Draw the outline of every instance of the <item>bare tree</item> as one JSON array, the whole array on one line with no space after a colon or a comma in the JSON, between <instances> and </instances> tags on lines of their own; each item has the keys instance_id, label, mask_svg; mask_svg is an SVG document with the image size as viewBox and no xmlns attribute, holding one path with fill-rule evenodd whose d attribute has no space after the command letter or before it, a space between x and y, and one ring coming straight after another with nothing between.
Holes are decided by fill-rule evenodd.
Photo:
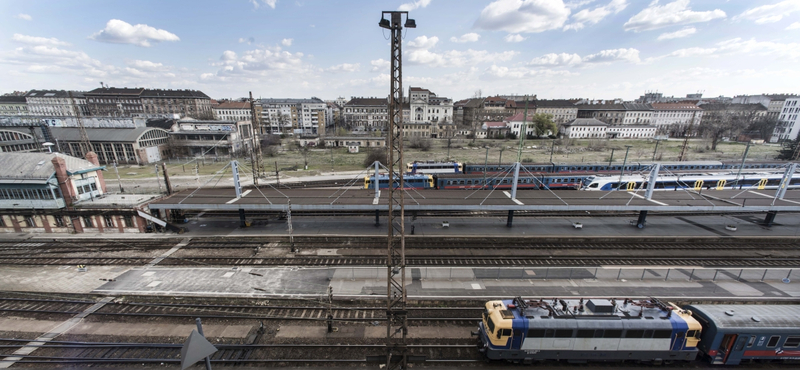
<instances>
[{"instance_id":1,"label":"bare tree","mask_svg":"<svg viewBox=\"0 0 800 370\"><path fill-rule=\"evenodd\" d=\"M749 123L752 116L748 113L740 114L736 114L729 111L706 111L698 128L699 133L711 142L711 150L715 150L719 141L726 136L731 137L735 137L745 129Z\"/></svg>"},{"instance_id":2,"label":"bare tree","mask_svg":"<svg viewBox=\"0 0 800 370\"><path fill-rule=\"evenodd\" d=\"M747 127L747 131L753 132L757 132L762 140L769 140L780 120L776 117L771 117L763 116L757 118L751 122L749 126Z\"/></svg>"},{"instance_id":3,"label":"bare tree","mask_svg":"<svg viewBox=\"0 0 800 370\"><path fill-rule=\"evenodd\" d=\"M385 165L387 162L387 152L383 149L372 149L368 154L363 163L364 167L370 167L373 163L377 161L380 163Z\"/></svg>"}]
</instances>

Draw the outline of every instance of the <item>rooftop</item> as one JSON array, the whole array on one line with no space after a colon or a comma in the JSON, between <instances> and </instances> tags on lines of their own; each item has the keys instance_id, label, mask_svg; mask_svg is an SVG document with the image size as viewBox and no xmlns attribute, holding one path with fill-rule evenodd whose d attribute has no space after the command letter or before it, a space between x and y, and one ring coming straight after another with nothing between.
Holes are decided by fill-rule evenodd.
<instances>
[{"instance_id":1,"label":"rooftop","mask_svg":"<svg viewBox=\"0 0 800 370\"><path fill-rule=\"evenodd\" d=\"M18 180L22 179L35 180L46 180L50 178L54 175L55 171L51 162L54 157L64 158L68 174L81 173L106 168L103 166L96 166L87 160L58 153L0 153L0 180Z\"/></svg>"},{"instance_id":2,"label":"rooftop","mask_svg":"<svg viewBox=\"0 0 800 370\"><path fill-rule=\"evenodd\" d=\"M368 98L360 97L355 97L348 101L345 105L345 107L360 106L381 106L388 107L388 102L387 98L376 98L372 97Z\"/></svg>"},{"instance_id":3,"label":"rooftop","mask_svg":"<svg viewBox=\"0 0 800 370\"><path fill-rule=\"evenodd\" d=\"M594 118L576 118L570 122L563 125L564 126L603 126L608 127L609 125L601 121Z\"/></svg>"},{"instance_id":4,"label":"rooftop","mask_svg":"<svg viewBox=\"0 0 800 370\"><path fill-rule=\"evenodd\" d=\"M0 103L26 103L26 97L24 96L0 96Z\"/></svg>"},{"instance_id":5,"label":"rooftop","mask_svg":"<svg viewBox=\"0 0 800 370\"><path fill-rule=\"evenodd\" d=\"M214 107L216 109L250 109L250 103L248 102L232 102L228 101L230 102L223 102Z\"/></svg>"},{"instance_id":6,"label":"rooftop","mask_svg":"<svg viewBox=\"0 0 800 370\"><path fill-rule=\"evenodd\" d=\"M695 110L700 111L702 109L696 105L689 102L680 102L676 103L650 103L654 110Z\"/></svg>"},{"instance_id":7,"label":"rooftop","mask_svg":"<svg viewBox=\"0 0 800 370\"><path fill-rule=\"evenodd\" d=\"M137 140L144 133L151 130L156 130L167 131L163 129L154 127L138 127L136 128L85 128L86 132L89 138L90 142L132 142ZM62 141L73 142L77 142L81 141L80 132L80 128L62 127L51 127L50 129L54 137Z\"/></svg>"},{"instance_id":8,"label":"rooftop","mask_svg":"<svg viewBox=\"0 0 800 370\"><path fill-rule=\"evenodd\" d=\"M65 90L31 90L24 96L27 98L69 98L69 92ZM71 91L73 98L80 98L84 97L84 92L75 91Z\"/></svg>"}]
</instances>

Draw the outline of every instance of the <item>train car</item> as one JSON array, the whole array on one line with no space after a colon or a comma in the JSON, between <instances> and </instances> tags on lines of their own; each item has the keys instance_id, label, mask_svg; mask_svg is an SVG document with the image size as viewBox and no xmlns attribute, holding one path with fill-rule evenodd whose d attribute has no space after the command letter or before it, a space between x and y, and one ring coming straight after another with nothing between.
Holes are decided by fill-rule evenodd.
<instances>
[{"instance_id":1,"label":"train car","mask_svg":"<svg viewBox=\"0 0 800 370\"><path fill-rule=\"evenodd\" d=\"M404 175L403 188L406 189L431 189L435 187L433 176L429 175L420 174L418 175ZM378 176L379 189L387 189L389 180L387 174L382 174ZM375 189L374 184L374 175L372 176L365 176L364 181L364 189ZM399 188L399 183L397 179L395 179L394 188Z\"/></svg>"},{"instance_id":2,"label":"train car","mask_svg":"<svg viewBox=\"0 0 800 370\"><path fill-rule=\"evenodd\" d=\"M440 174L435 176L435 188L441 190L448 190L459 189L466 190L489 189L500 189L507 190L512 188L513 184L513 175L501 176L492 176L460 174L461 175ZM561 189L568 189L572 190L579 189L587 176L575 175L551 175L553 176L530 174L520 174L518 178L517 189L550 189L554 190Z\"/></svg>"},{"instance_id":3,"label":"train car","mask_svg":"<svg viewBox=\"0 0 800 370\"><path fill-rule=\"evenodd\" d=\"M430 174L463 173L464 168L462 163L454 162L421 162L415 161L407 164L407 173L416 174Z\"/></svg>"},{"instance_id":4,"label":"train car","mask_svg":"<svg viewBox=\"0 0 800 370\"><path fill-rule=\"evenodd\" d=\"M659 176L653 190L667 190L690 189L698 190L753 189L777 189L783 177L783 172L770 173L766 172L758 173L738 173L727 172L718 174L704 173L696 174L688 173L684 174ZM617 190L617 187L630 191L646 189L648 179L641 175L628 175L622 176L620 186L620 176L608 175L598 175L587 178L580 189L590 191L606 191ZM787 188L792 189L800 188L800 174L795 173Z\"/></svg>"},{"instance_id":5,"label":"train car","mask_svg":"<svg viewBox=\"0 0 800 370\"><path fill-rule=\"evenodd\" d=\"M800 306L796 305L690 305L685 307L702 326L701 340L698 348L711 364L726 365L737 365L744 361L765 360L800 362Z\"/></svg>"},{"instance_id":6,"label":"train car","mask_svg":"<svg viewBox=\"0 0 800 370\"><path fill-rule=\"evenodd\" d=\"M618 163L611 164L605 163L539 163L531 164L522 164L522 172L528 172L536 174L578 174L582 173L593 174L610 174L622 172L623 165ZM668 161L659 163L662 171L671 171L675 172L686 171L713 171L736 170L741 166L741 162L699 161ZM501 174L513 170L513 164L464 164L464 172L468 174ZM785 168L787 164L780 162L748 162L743 166L743 170L756 170L760 169L769 170ZM628 162L624 167L626 172L650 171L654 167L654 162Z\"/></svg>"},{"instance_id":7,"label":"train car","mask_svg":"<svg viewBox=\"0 0 800 370\"><path fill-rule=\"evenodd\" d=\"M590 361L620 361L635 360L656 363L675 361L693 361L698 355L697 346L702 326L686 311L654 299L642 301L625 301L621 303L602 299L576 300L529 301L518 297L511 300L487 301L477 333L479 349L488 359L530 364L536 361L561 360L580 363Z\"/></svg>"}]
</instances>

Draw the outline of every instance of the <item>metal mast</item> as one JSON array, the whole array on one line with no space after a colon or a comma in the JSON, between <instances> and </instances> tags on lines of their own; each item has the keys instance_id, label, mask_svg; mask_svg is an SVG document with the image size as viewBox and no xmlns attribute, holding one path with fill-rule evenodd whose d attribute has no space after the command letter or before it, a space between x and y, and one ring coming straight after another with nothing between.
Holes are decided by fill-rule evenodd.
<instances>
[{"instance_id":1,"label":"metal mast","mask_svg":"<svg viewBox=\"0 0 800 370\"><path fill-rule=\"evenodd\" d=\"M76 105L71 91L67 91L70 100L71 106L75 113L79 126L80 138L81 140L80 145L82 153L82 156L84 156L93 149L81 117L81 113Z\"/></svg>"},{"instance_id":2,"label":"metal mast","mask_svg":"<svg viewBox=\"0 0 800 370\"><path fill-rule=\"evenodd\" d=\"M389 193L387 267L387 309L386 370L407 368L408 356L406 342L408 328L407 323L405 280L405 253L404 205L403 127L402 123L403 113L402 64L402 27L415 28L415 21L408 18L408 11L383 11L379 27L391 30L391 51L390 92L388 106L389 119L387 131L389 149L388 154L388 189ZM401 24L403 14L407 15L405 25ZM395 210L399 210L399 217L395 216ZM383 18L388 14L390 19Z\"/></svg>"},{"instance_id":3,"label":"metal mast","mask_svg":"<svg viewBox=\"0 0 800 370\"><path fill-rule=\"evenodd\" d=\"M249 92L249 102L251 106L251 126L253 129L253 147L251 151L251 158L252 164L254 185L258 187L258 179L261 173L261 166L262 156L260 136L260 118L256 117L256 111L254 102L252 92Z\"/></svg>"},{"instance_id":4,"label":"metal mast","mask_svg":"<svg viewBox=\"0 0 800 370\"><path fill-rule=\"evenodd\" d=\"M690 137L696 115L696 112L693 112L692 120L690 121L689 125L686 130L685 135L684 141L679 156L678 161L685 161L686 159L686 153L688 148L689 138Z\"/></svg>"}]
</instances>

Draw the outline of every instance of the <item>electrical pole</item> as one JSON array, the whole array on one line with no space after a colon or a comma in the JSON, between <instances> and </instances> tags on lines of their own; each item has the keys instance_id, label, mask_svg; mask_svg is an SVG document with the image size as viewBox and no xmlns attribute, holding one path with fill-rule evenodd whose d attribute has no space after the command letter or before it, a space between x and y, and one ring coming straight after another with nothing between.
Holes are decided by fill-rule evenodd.
<instances>
[{"instance_id":1,"label":"electrical pole","mask_svg":"<svg viewBox=\"0 0 800 370\"><path fill-rule=\"evenodd\" d=\"M83 152L81 156L85 157L87 153L93 150L92 145L90 141L81 117L81 114L75 103L73 96L71 91L67 91L70 101L72 108L74 111L79 125L80 139L81 140L80 145L81 149Z\"/></svg>"},{"instance_id":2,"label":"electrical pole","mask_svg":"<svg viewBox=\"0 0 800 370\"><path fill-rule=\"evenodd\" d=\"M679 156L678 161L685 161L686 159L686 154L688 146L689 139L694 121L696 113L696 111L693 115L692 119L689 124L686 131L684 141Z\"/></svg>"},{"instance_id":3,"label":"electrical pole","mask_svg":"<svg viewBox=\"0 0 800 370\"><path fill-rule=\"evenodd\" d=\"M114 168L116 173L117 179L118 177L118 182L120 193L124 193L124 190L122 185L121 180L118 169L117 163L115 161L114 166Z\"/></svg>"},{"instance_id":4,"label":"electrical pole","mask_svg":"<svg viewBox=\"0 0 800 370\"><path fill-rule=\"evenodd\" d=\"M616 191L617 190L619 190L622 184L622 179L624 175L625 168L627 161L629 149L633 146L630 145L626 145L626 153L624 159L623 164L621 168L621 172Z\"/></svg>"},{"instance_id":5,"label":"electrical pole","mask_svg":"<svg viewBox=\"0 0 800 370\"><path fill-rule=\"evenodd\" d=\"M520 136L519 145L518 149L517 162L521 162L521 155L523 150L525 137L527 133L527 118L528 98L526 94L525 99L525 107L524 111L523 120L520 130Z\"/></svg>"},{"instance_id":6,"label":"electrical pole","mask_svg":"<svg viewBox=\"0 0 800 370\"><path fill-rule=\"evenodd\" d=\"M388 190L389 194L388 211L387 286L387 305L386 370L407 369L408 355L406 344L408 329L405 282L405 240L404 215L403 125L402 52L402 28L416 28L415 20L408 18L407 11L383 11L379 26L391 30L390 83L390 91L388 109L389 116L388 139ZM407 15L405 25L401 24L403 14ZM395 217L395 209L399 210L399 217ZM388 14L390 19L383 18Z\"/></svg>"},{"instance_id":7,"label":"electrical pole","mask_svg":"<svg viewBox=\"0 0 800 370\"><path fill-rule=\"evenodd\" d=\"M260 118L256 116L256 112L252 92L249 92L249 99L251 114L251 124L253 128L253 146L252 155L255 159L252 164L254 185L258 187L258 179L261 173L261 162L262 158L260 134L261 134L260 123Z\"/></svg>"}]
</instances>

